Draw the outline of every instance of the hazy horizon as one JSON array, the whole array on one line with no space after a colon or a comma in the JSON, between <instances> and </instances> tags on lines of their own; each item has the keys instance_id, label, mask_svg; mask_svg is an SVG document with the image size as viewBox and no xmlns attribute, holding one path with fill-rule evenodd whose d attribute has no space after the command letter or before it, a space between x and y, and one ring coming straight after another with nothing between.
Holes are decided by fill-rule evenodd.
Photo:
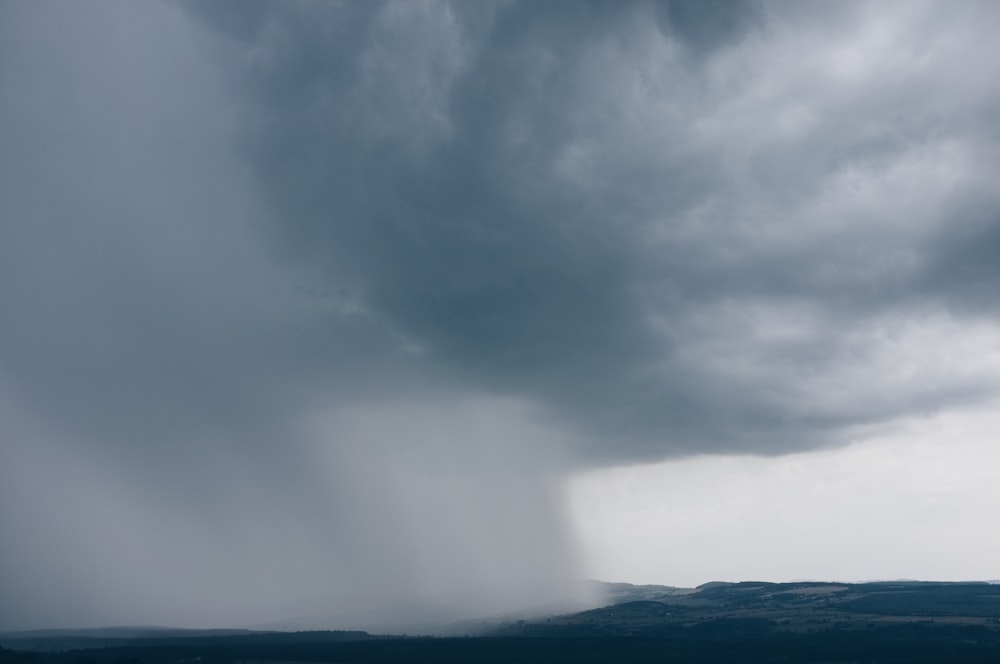
<instances>
[{"instance_id":1,"label":"hazy horizon","mask_svg":"<svg viewBox=\"0 0 1000 664\"><path fill-rule=\"evenodd\" d=\"M140 631L242 631L283 632L326 631L366 631L370 633L395 633L455 635L455 627L481 621L486 625L498 625L517 619L543 619L551 616L571 614L593 608L613 605L609 598L591 598L591 602L584 602L576 598L578 605L564 604L557 606L549 604L535 607L529 606L507 612L463 614L459 616L425 615L427 607L419 607L419 613L407 612L388 615L377 612L371 613L346 611L334 616L320 614L295 616L265 624L236 624L221 626L193 626L181 624L135 624L67 625L1 630L2 634L29 633L100 632L105 630ZM653 583L648 584L588 579L586 583L633 586L639 588L666 588L680 590L691 590L707 584L744 584L751 583L843 585L886 584L908 583L913 584L1000 584L1000 579L991 580L979 579L943 580L898 578L892 579L847 580L793 579L778 581L755 579L705 581L694 586L676 586ZM395 607L381 607L390 610Z\"/></svg>"},{"instance_id":2,"label":"hazy horizon","mask_svg":"<svg viewBox=\"0 0 1000 664\"><path fill-rule=\"evenodd\" d=\"M716 580L1000 578L1000 540L991 524L1000 504L1000 62L994 54L1000 4L986 0L829 2L686 0L603 2L58 1L11 0L0 9L0 630L76 625L151 624L226 627L408 606L398 620L504 613L571 597L584 578L684 586Z\"/></svg>"}]
</instances>

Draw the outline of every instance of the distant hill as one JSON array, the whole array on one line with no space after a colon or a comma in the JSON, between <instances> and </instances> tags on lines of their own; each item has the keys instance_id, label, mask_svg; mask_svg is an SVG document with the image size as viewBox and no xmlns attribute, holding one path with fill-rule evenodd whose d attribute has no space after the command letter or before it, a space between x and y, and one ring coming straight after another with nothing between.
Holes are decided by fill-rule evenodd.
<instances>
[{"instance_id":1,"label":"distant hill","mask_svg":"<svg viewBox=\"0 0 1000 664\"><path fill-rule=\"evenodd\" d=\"M753 663L865 662L869 664L995 664L1000 661L1000 587L990 583L946 583L898 581L857 584L813 582L776 583L754 582L713 582L691 589L611 583L598 585L610 604L578 611L574 604L539 607L541 616L531 611L470 622L484 634L473 638L374 636L359 631L251 632L236 630L177 630L137 627L0 634L0 664L286 664L306 662L390 664L401 662L567 664L578 662L648 664L656 662Z\"/></svg>"},{"instance_id":2,"label":"distant hill","mask_svg":"<svg viewBox=\"0 0 1000 664\"><path fill-rule=\"evenodd\" d=\"M680 595L684 595L696 592L696 589L659 585L636 585L628 583L595 581L590 581L593 596L600 599L602 605L609 605L642 600L665 600Z\"/></svg>"},{"instance_id":3,"label":"distant hill","mask_svg":"<svg viewBox=\"0 0 1000 664\"><path fill-rule=\"evenodd\" d=\"M292 644L369 639L373 637L364 631L320 631L298 632L237 630L227 629L183 629L160 627L109 627L92 629L42 630L0 633L0 645L17 650L28 650L40 652L85 650L143 646L155 646L161 648L175 648L193 646L206 646L216 648L224 648L239 644L255 646L278 646Z\"/></svg>"},{"instance_id":4,"label":"distant hill","mask_svg":"<svg viewBox=\"0 0 1000 664\"><path fill-rule=\"evenodd\" d=\"M685 630L714 630L722 632L733 629L792 634L816 633L831 630L862 630L885 625L932 624L990 630L1000 636L1000 588L988 582L939 582L895 581L857 584L813 582L780 583L760 582L715 582L704 584L695 589L681 589L658 586L630 586L626 584L608 584L610 597L624 600L596 609L503 627L501 633L538 636L594 634L628 636L656 636L675 635Z\"/></svg>"}]
</instances>

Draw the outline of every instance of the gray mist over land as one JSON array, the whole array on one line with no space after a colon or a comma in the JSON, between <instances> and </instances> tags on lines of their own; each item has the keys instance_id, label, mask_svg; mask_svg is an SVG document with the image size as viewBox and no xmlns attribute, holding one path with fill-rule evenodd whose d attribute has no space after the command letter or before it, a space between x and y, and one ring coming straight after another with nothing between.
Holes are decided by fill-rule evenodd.
<instances>
[{"instance_id":1,"label":"gray mist over land","mask_svg":"<svg viewBox=\"0 0 1000 664\"><path fill-rule=\"evenodd\" d=\"M385 624L497 613L574 596L580 563L561 488L579 470L702 454L774 455L844 445L901 418L976 404L1000 395L1000 95L996 3L458 2L24 2L0 8L0 629L117 624L246 626L317 615L333 628Z\"/></svg>"}]
</instances>

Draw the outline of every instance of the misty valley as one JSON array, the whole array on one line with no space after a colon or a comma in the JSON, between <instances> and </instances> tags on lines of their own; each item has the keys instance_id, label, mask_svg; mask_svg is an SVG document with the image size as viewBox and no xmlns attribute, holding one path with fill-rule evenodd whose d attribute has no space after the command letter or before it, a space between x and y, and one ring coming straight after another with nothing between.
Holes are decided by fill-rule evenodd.
<instances>
[{"instance_id":1,"label":"misty valley","mask_svg":"<svg viewBox=\"0 0 1000 664\"><path fill-rule=\"evenodd\" d=\"M1000 584L982 582L948 583L902 581L857 584L806 582L795 583L715 582L692 588L597 583L605 604L595 609L524 619L515 614L442 625L431 635L376 634L363 631L315 631L183 630L160 628L118 628L0 633L0 664L239 664L433 662L784 662L1000 662Z\"/></svg>"}]
</instances>

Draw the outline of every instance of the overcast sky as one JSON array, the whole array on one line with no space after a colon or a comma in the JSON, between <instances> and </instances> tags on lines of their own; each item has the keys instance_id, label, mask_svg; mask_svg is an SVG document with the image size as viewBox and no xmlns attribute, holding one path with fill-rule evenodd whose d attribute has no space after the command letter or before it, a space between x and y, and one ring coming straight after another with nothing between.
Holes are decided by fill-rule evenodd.
<instances>
[{"instance_id":1,"label":"overcast sky","mask_svg":"<svg viewBox=\"0 0 1000 664\"><path fill-rule=\"evenodd\" d=\"M1000 503L1000 224L1000 4L988 1L887 2L170 2L13 0L0 8L0 629L121 624L244 626L310 615L338 627L405 619L502 611L569 596L580 577L692 585L714 579L1000 578L1000 538L989 528Z\"/></svg>"}]
</instances>

